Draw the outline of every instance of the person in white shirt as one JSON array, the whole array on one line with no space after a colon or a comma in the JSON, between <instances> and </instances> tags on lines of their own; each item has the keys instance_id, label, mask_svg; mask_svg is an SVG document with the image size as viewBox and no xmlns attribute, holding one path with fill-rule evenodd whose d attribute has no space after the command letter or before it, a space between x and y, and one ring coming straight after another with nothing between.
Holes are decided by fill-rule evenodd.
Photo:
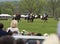
<instances>
[{"instance_id":1,"label":"person in white shirt","mask_svg":"<svg viewBox=\"0 0 60 44\"><path fill-rule=\"evenodd\" d=\"M44 12L43 16L46 17L46 14Z\"/></svg>"},{"instance_id":2,"label":"person in white shirt","mask_svg":"<svg viewBox=\"0 0 60 44\"><path fill-rule=\"evenodd\" d=\"M7 32L12 32L13 35L18 34L20 34L19 30L17 26L18 22L16 20L12 20L11 23L10 27L7 29Z\"/></svg>"}]
</instances>

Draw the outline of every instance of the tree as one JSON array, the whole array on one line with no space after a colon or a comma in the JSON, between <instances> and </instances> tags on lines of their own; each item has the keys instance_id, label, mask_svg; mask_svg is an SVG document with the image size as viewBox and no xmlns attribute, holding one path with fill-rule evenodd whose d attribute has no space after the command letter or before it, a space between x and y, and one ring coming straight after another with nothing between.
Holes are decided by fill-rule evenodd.
<instances>
[{"instance_id":1,"label":"tree","mask_svg":"<svg viewBox=\"0 0 60 44\"><path fill-rule=\"evenodd\" d=\"M20 3L20 11L25 12L23 13L27 12L25 13L30 13L34 12L34 11L36 7L36 0L21 0Z\"/></svg>"},{"instance_id":2,"label":"tree","mask_svg":"<svg viewBox=\"0 0 60 44\"><path fill-rule=\"evenodd\" d=\"M23 13L30 13L39 14L41 12L44 2L44 0L20 0L19 7L20 5L20 12Z\"/></svg>"},{"instance_id":3,"label":"tree","mask_svg":"<svg viewBox=\"0 0 60 44\"><path fill-rule=\"evenodd\" d=\"M12 15L13 13L12 9L8 8L4 9L5 8L2 8L1 13L8 14Z\"/></svg>"},{"instance_id":4,"label":"tree","mask_svg":"<svg viewBox=\"0 0 60 44\"><path fill-rule=\"evenodd\" d=\"M47 0L48 3L47 6L49 9L48 10L52 13L53 17L57 18L57 12L56 14L57 10L56 12L57 8L59 8L60 2L60 0Z\"/></svg>"},{"instance_id":5,"label":"tree","mask_svg":"<svg viewBox=\"0 0 60 44\"><path fill-rule=\"evenodd\" d=\"M1 6L1 13L4 13L13 14L14 9L14 5L10 2L3 2Z\"/></svg>"}]
</instances>

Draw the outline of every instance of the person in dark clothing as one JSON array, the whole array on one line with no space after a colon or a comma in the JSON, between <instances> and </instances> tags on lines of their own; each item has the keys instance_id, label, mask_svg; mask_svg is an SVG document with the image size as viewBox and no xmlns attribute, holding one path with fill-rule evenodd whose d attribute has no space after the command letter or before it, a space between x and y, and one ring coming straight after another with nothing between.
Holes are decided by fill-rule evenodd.
<instances>
[{"instance_id":1,"label":"person in dark clothing","mask_svg":"<svg viewBox=\"0 0 60 44\"><path fill-rule=\"evenodd\" d=\"M0 24L0 37L3 36L8 35L8 33L7 32L3 30L4 25L1 23Z\"/></svg>"},{"instance_id":2,"label":"person in dark clothing","mask_svg":"<svg viewBox=\"0 0 60 44\"><path fill-rule=\"evenodd\" d=\"M44 36L40 33L37 33L36 36Z\"/></svg>"},{"instance_id":3,"label":"person in dark clothing","mask_svg":"<svg viewBox=\"0 0 60 44\"><path fill-rule=\"evenodd\" d=\"M22 39L17 39L16 42L16 44L25 44L25 41Z\"/></svg>"},{"instance_id":4,"label":"person in dark clothing","mask_svg":"<svg viewBox=\"0 0 60 44\"><path fill-rule=\"evenodd\" d=\"M9 36L4 36L0 38L0 43L3 44L14 44L15 43L15 39L13 37Z\"/></svg>"},{"instance_id":5,"label":"person in dark clothing","mask_svg":"<svg viewBox=\"0 0 60 44\"><path fill-rule=\"evenodd\" d=\"M42 44L44 39L39 39L41 40L37 40L37 44ZM40 33L37 33L36 36L44 36Z\"/></svg>"},{"instance_id":6,"label":"person in dark clothing","mask_svg":"<svg viewBox=\"0 0 60 44\"><path fill-rule=\"evenodd\" d=\"M31 21L32 23L34 20L34 16L32 14L31 18L32 16Z\"/></svg>"},{"instance_id":7,"label":"person in dark clothing","mask_svg":"<svg viewBox=\"0 0 60 44\"><path fill-rule=\"evenodd\" d=\"M16 14L16 16L15 21L16 19L19 23L19 21L21 18L21 14Z\"/></svg>"}]
</instances>

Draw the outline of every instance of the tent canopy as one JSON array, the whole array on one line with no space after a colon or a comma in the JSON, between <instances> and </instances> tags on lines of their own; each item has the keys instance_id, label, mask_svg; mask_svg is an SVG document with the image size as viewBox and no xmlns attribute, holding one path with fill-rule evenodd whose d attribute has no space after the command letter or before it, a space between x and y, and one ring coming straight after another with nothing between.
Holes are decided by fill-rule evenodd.
<instances>
[{"instance_id":1,"label":"tent canopy","mask_svg":"<svg viewBox=\"0 0 60 44\"><path fill-rule=\"evenodd\" d=\"M10 16L11 18L11 15L7 14L0 14L0 16Z\"/></svg>"}]
</instances>

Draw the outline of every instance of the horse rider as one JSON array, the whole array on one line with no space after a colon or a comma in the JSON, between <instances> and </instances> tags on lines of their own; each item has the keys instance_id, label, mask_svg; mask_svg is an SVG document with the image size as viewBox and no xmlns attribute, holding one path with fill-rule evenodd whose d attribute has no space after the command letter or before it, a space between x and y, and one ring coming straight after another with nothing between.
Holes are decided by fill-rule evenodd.
<instances>
[{"instance_id":1,"label":"horse rider","mask_svg":"<svg viewBox=\"0 0 60 44\"><path fill-rule=\"evenodd\" d=\"M21 17L21 15L20 14L16 14L16 19L19 23L19 21Z\"/></svg>"}]
</instances>

